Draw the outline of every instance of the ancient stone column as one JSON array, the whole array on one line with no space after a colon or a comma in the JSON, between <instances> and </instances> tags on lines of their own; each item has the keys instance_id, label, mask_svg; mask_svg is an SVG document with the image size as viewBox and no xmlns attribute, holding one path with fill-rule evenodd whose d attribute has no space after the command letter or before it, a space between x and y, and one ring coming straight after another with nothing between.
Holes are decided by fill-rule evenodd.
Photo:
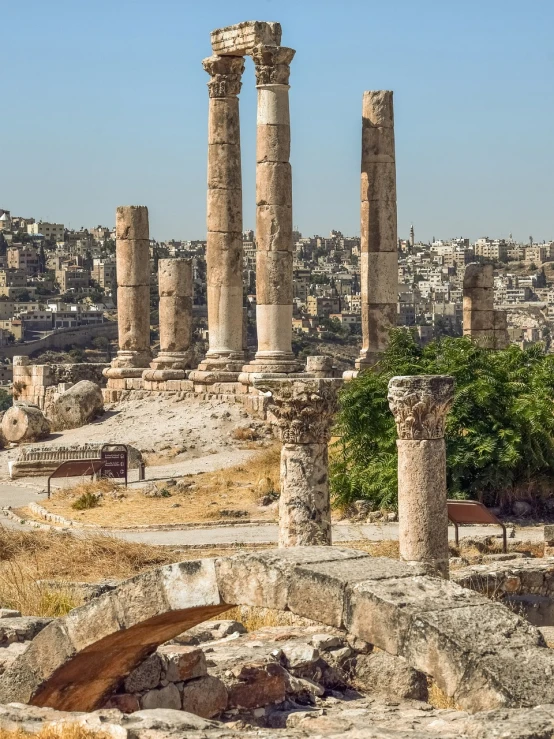
<instances>
[{"instance_id":1,"label":"ancient stone column","mask_svg":"<svg viewBox=\"0 0 554 739\"><path fill-rule=\"evenodd\" d=\"M372 366L387 347L390 333L397 323L398 279L396 180L393 105L393 91L364 91L362 113L361 205L361 254L360 258L362 326L362 349L356 364L358 370Z\"/></svg>"},{"instance_id":2,"label":"ancient stone column","mask_svg":"<svg viewBox=\"0 0 554 739\"><path fill-rule=\"evenodd\" d=\"M328 467L328 443L334 415L337 409L337 391L343 381L334 379L274 379L254 377L253 385L268 396L268 419L275 427L282 442L280 484L281 492L279 504L279 547L297 546L331 545L331 524Z\"/></svg>"},{"instance_id":3,"label":"ancient stone column","mask_svg":"<svg viewBox=\"0 0 554 739\"><path fill-rule=\"evenodd\" d=\"M508 318L506 310L494 309L494 345L495 349L506 349L510 344L510 337L508 331Z\"/></svg>"},{"instance_id":4,"label":"ancient stone column","mask_svg":"<svg viewBox=\"0 0 554 739\"><path fill-rule=\"evenodd\" d=\"M110 379L141 377L143 368L147 367L151 359L150 342L150 263L148 209L144 206L119 206L116 212L116 253L117 299L119 350L110 367L103 373Z\"/></svg>"},{"instance_id":5,"label":"ancient stone column","mask_svg":"<svg viewBox=\"0 0 554 739\"><path fill-rule=\"evenodd\" d=\"M241 56L219 56L215 55L203 60L204 69L210 74L209 90L208 187L207 220L207 289L209 348L205 358L194 374L196 380L236 380L245 360L243 341L242 228L242 194L239 107L238 95L245 61ZM211 374L203 377L202 372Z\"/></svg>"},{"instance_id":6,"label":"ancient stone column","mask_svg":"<svg viewBox=\"0 0 554 739\"><path fill-rule=\"evenodd\" d=\"M445 416L453 401L454 379L448 376L400 376L391 378L388 388L389 406L395 418L398 435L398 502L400 558L410 563L426 563L432 571L445 578L449 576L448 523L447 511L446 460L444 433Z\"/></svg>"},{"instance_id":7,"label":"ancient stone column","mask_svg":"<svg viewBox=\"0 0 554 739\"><path fill-rule=\"evenodd\" d=\"M190 366L192 335L192 311L193 293L192 260L184 258L161 259L158 266L159 302L160 352L150 365L151 369L143 372L143 380L153 380L184 379L186 369Z\"/></svg>"},{"instance_id":8,"label":"ancient stone column","mask_svg":"<svg viewBox=\"0 0 554 739\"><path fill-rule=\"evenodd\" d=\"M251 51L255 65L258 95L257 114L256 214L256 288L257 302L256 309L258 348L254 361L245 367L245 372L289 373L298 371L300 367L292 351L293 267L292 218L292 175L289 161L290 153L289 77L291 61L295 53L294 49L278 46L259 45Z\"/></svg>"},{"instance_id":9,"label":"ancient stone column","mask_svg":"<svg viewBox=\"0 0 554 739\"><path fill-rule=\"evenodd\" d=\"M483 348L495 349L494 285L493 266L490 264L470 263L465 268L463 284L463 333Z\"/></svg>"}]
</instances>

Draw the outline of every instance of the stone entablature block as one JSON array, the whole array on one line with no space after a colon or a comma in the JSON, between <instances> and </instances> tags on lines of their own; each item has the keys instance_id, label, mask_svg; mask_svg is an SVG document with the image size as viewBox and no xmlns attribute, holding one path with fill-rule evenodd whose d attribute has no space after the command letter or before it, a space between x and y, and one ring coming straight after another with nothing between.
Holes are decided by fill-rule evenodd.
<instances>
[{"instance_id":1,"label":"stone entablature block","mask_svg":"<svg viewBox=\"0 0 554 739\"><path fill-rule=\"evenodd\" d=\"M255 47L261 44L275 46L280 46L282 32L281 25L276 22L247 21L212 31L211 36L211 43L214 54L241 56L250 55Z\"/></svg>"}]
</instances>

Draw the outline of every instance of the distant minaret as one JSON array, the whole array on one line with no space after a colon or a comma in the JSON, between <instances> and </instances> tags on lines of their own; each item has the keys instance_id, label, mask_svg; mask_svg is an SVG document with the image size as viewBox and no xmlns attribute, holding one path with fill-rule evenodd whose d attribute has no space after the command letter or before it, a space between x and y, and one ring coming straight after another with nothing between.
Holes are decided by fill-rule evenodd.
<instances>
[{"instance_id":1,"label":"distant minaret","mask_svg":"<svg viewBox=\"0 0 554 739\"><path fill-rule=\"evenodd\" d=\"M411 247L414 247L415 240L414 235L414 229L413 224L411 224L410 229L410 243Z\"/></svg>"}]
</instances>

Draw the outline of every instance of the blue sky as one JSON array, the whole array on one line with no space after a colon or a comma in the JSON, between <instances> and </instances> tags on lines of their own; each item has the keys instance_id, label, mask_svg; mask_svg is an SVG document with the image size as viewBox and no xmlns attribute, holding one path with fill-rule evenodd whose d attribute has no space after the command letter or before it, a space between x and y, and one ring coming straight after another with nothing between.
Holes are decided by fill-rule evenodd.
<instances>
[{"instance_id":1,"label":"blue sky","mask_svg":"<svg viewBox=\"0 0 554 739\"><path fill-rule=\"evenodd\" d=\"M367 89L393 89L395 93L399 235L405 237L413 220L417 238L496 235L528 239L554 238L553 192L554 186L554 2L550 0L340 0L48 0L0 0L2 90L0 100L0 205L16 214L63 222L74 228L113 223L117 204L147 204L150 210L151 234L157 238L205 238L205 215L208 94L201 59L210 55L209 34L212 29L247 19L277 20L284 26L282 43L297 50L291 69L291 104L294 223L304 234L327 234L332 227L349 234L359 234L359 172L362 92ZM244 227L254 227L255 137L255 85L252 63L248 61L241 94Z\"/></svg>"}]
</instances>

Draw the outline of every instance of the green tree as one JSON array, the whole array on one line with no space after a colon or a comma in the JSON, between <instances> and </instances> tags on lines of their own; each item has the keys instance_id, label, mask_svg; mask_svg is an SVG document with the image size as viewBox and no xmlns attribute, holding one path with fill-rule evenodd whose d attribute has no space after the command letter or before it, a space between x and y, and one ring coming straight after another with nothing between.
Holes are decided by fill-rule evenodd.
<instances>
[{"instance_id":1,"label":"green tree","mask_svg":"<svg viewBox=\"0 0 554 739\"><path fill-rule=\"evenodd\" d=\"M447 480L449 497L478 499L489 505L499 504L513 496L537 494L554 485L554 356L545 354L541 344L522 350L513 345L502 351L486 351L465 338L446 338L421 348L410 333L399 330L392 332L390 346L377 367L362 374L343 388L336 432L341 440L335 445L331 471L332 489L335 503L342 505L359 498L370 498L382 507L395 507L397 500L397 464L395 424L387 402L387 383L394 375L447 374L455 377L455 400L446 422Z\"/></svg>"}]
</instances>

